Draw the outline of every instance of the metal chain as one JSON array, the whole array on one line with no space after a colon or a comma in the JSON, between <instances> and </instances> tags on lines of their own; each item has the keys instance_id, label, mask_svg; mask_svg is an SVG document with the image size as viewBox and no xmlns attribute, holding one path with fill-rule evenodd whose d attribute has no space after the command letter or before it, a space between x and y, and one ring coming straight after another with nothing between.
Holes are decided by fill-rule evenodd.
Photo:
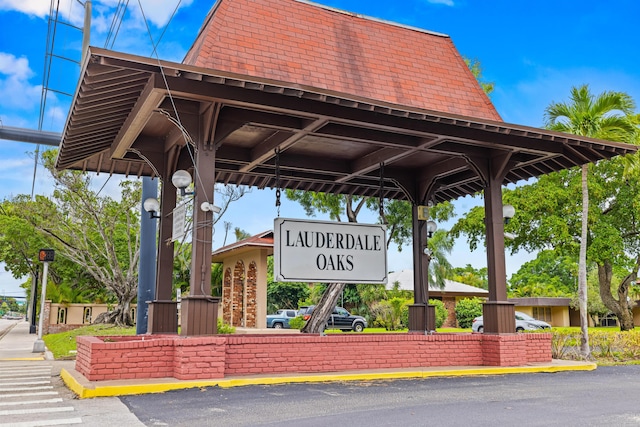
<instances>
[{"instance_id":1,"label":"metal chain","mask_svg":"<svg viewBox=\"0 0 640 427\"><path fill-rule=\"evenodd\" d=\"M280 209L281 203L280 198L281 194L280 185L280 149L279 147L275 149L275 167L276 189L276 200L275 204L277 208L277 217L281 216L280 215Z\"/></svg>"}]
</instances>

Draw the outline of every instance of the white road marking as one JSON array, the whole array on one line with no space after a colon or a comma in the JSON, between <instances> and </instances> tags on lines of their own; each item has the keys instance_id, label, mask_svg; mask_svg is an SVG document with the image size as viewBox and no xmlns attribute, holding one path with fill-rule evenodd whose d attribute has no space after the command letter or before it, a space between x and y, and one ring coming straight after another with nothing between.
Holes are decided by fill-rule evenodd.
<instances>
[{"instance_id":1,"label":"white road marking","mask_svg":"<svg viewBox=\"0 0 640 427\"><path fill-rule=\"evenodd\" d=\"M11 382L1 382L0 380L0 387L9 386L16 386L25 385L23 386L31 385L35 385L50 384L52 380L48 379L50 380L38 381L31 381Z\"/></svg>"},{"instance_id":2,"label":"white road marking","mask_svg":"<svg viewBox=\"0 0 640 427\"><path fill-rule=\"evenodd\" d=\"M59 412L68 412L76 410L70 406L68 407L62 407L40 408L27 409L9 410L0 410L0 416L20 415L39 414L47 414Z\"/></svg>"},{"instance_id":3,"label":"white road marking","mask_svg":"<svg viewBox=\"0 0 640 427\"><path fill-rule=\"evenodd\" d=\"M22 405L39 404L56 403L61 402L64 400L61 398L53 398L51 399L33 400L29 400L9 402L0 402L0 406L11 406ZM6 397L9 395L4 395L2 396Z\"/></svg>"},{"instance_id":4,"label":"white road marking","mask_svg":"<svg viewBox=\"0 0 640 427\"><path fill-rule=\"evenodd\" d=\"M52 426L59 425L82 424L82 418L67 418L69 419L45 420L41 420L24 422L14 423L0 423L0 427L31 427Z\"/></svg>"},{"instance_id":5,"label":"white road marking","mask_svg":"<svg viewBox=\"0 0 640 427\"><path fill-rule=\"evenodd\" d=\"M23 393L3 394L1 395L4 397L22 397L37 396L54 395L58 395L58 393L54 391L44 391L46 392L41 392Z\"/></svg>"},{"instance_id":6,"label":"white road marking","mask_svg":"<svg viewBox=\"0 0 640 427\"><path fill-rule=\"evenodd\" d=\"M53 386L36 386L32 387L16 387L8 388L0 387L0 394L1 392L10 391L21 391L36 390L40 390L53 389Z\"/></svg>"}]
</instances>

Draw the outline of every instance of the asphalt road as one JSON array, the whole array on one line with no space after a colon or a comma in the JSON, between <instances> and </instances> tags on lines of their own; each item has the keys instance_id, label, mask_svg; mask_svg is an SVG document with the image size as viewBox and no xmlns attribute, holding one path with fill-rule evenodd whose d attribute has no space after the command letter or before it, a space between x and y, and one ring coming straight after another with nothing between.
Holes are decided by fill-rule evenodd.
<instances>
[{"instance_id":1,"label":"asphalt road","mask_svg":"<svg viewBox=\"0 0 640 427\"><path fill-rule=\"evenodd\" d=\"M369 382L323 383L239 387L227 389L215 388L181 390L158 395L127 396L120 398L146 426L168 425L173 426L290 426L302 427L327 426L494 426L498 425L537 426L640 426L640 366L620 366L616 367L601 367L591 372L565 372L553 374L525 374L479 377L439 378Z\"/></svg>"}]
</instances>

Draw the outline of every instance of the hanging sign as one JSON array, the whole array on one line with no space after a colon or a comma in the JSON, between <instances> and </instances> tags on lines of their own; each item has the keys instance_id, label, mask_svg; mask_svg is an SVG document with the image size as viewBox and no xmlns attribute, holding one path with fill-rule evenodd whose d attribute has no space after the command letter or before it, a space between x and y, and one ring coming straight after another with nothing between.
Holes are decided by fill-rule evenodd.
<instances>
[{"instance_id":1,"label":"hanging sign","mask_svg":"<svg viewBox=\"0 0 640 427\"><path fill-rule=\"evenodd\" d=\"M182 240L184 236L185 231L186 213L186 202L181 205L177 206L173 210L172 216L173 220L172 225L172 241Z\"/></svg>"},{"instance_id":2,"label":"hanging sign","mask_svg":"<svg viewBox=\"0 0 640 427\"><path fill-rule=\"evenodd\" d=\"M276 218L274 222L274 277L276 281L289 282L359 283L387 283L386 226L379 224L366 224L314 221L296 219Z\"/></svg>"}]
</instances>

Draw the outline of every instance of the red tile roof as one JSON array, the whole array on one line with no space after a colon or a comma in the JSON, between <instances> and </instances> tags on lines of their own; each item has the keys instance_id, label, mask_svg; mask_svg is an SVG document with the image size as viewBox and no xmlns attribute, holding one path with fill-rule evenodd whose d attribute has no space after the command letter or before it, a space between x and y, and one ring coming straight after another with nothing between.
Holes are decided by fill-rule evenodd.
<instances>
[{"instance_id":1,"label":"red tile roof","mask_svg":"<svg viewBox=\"0 0 640 427\"><path fill-rule=\"evenodd\" d=\"M209 14L194 44L185 57L185 64L293 83L389 103L472 117L501 121L499 115L471 73L449 37L374 19L298 0L220 0Z\"/></svg>"},{"instance_id":2,"label":"red tile roof","mask_svg":"<svg viewBox=\"0 0 640 427\"><path fill-rule=\"evenodd\" d=\"M273 254L274 235L272 230L268 230L245 239L225 246L217 249L212 254L212 262L222 262L226 257L257 248L266 248L269 254Z\"/></svg>"}]
</instances>

